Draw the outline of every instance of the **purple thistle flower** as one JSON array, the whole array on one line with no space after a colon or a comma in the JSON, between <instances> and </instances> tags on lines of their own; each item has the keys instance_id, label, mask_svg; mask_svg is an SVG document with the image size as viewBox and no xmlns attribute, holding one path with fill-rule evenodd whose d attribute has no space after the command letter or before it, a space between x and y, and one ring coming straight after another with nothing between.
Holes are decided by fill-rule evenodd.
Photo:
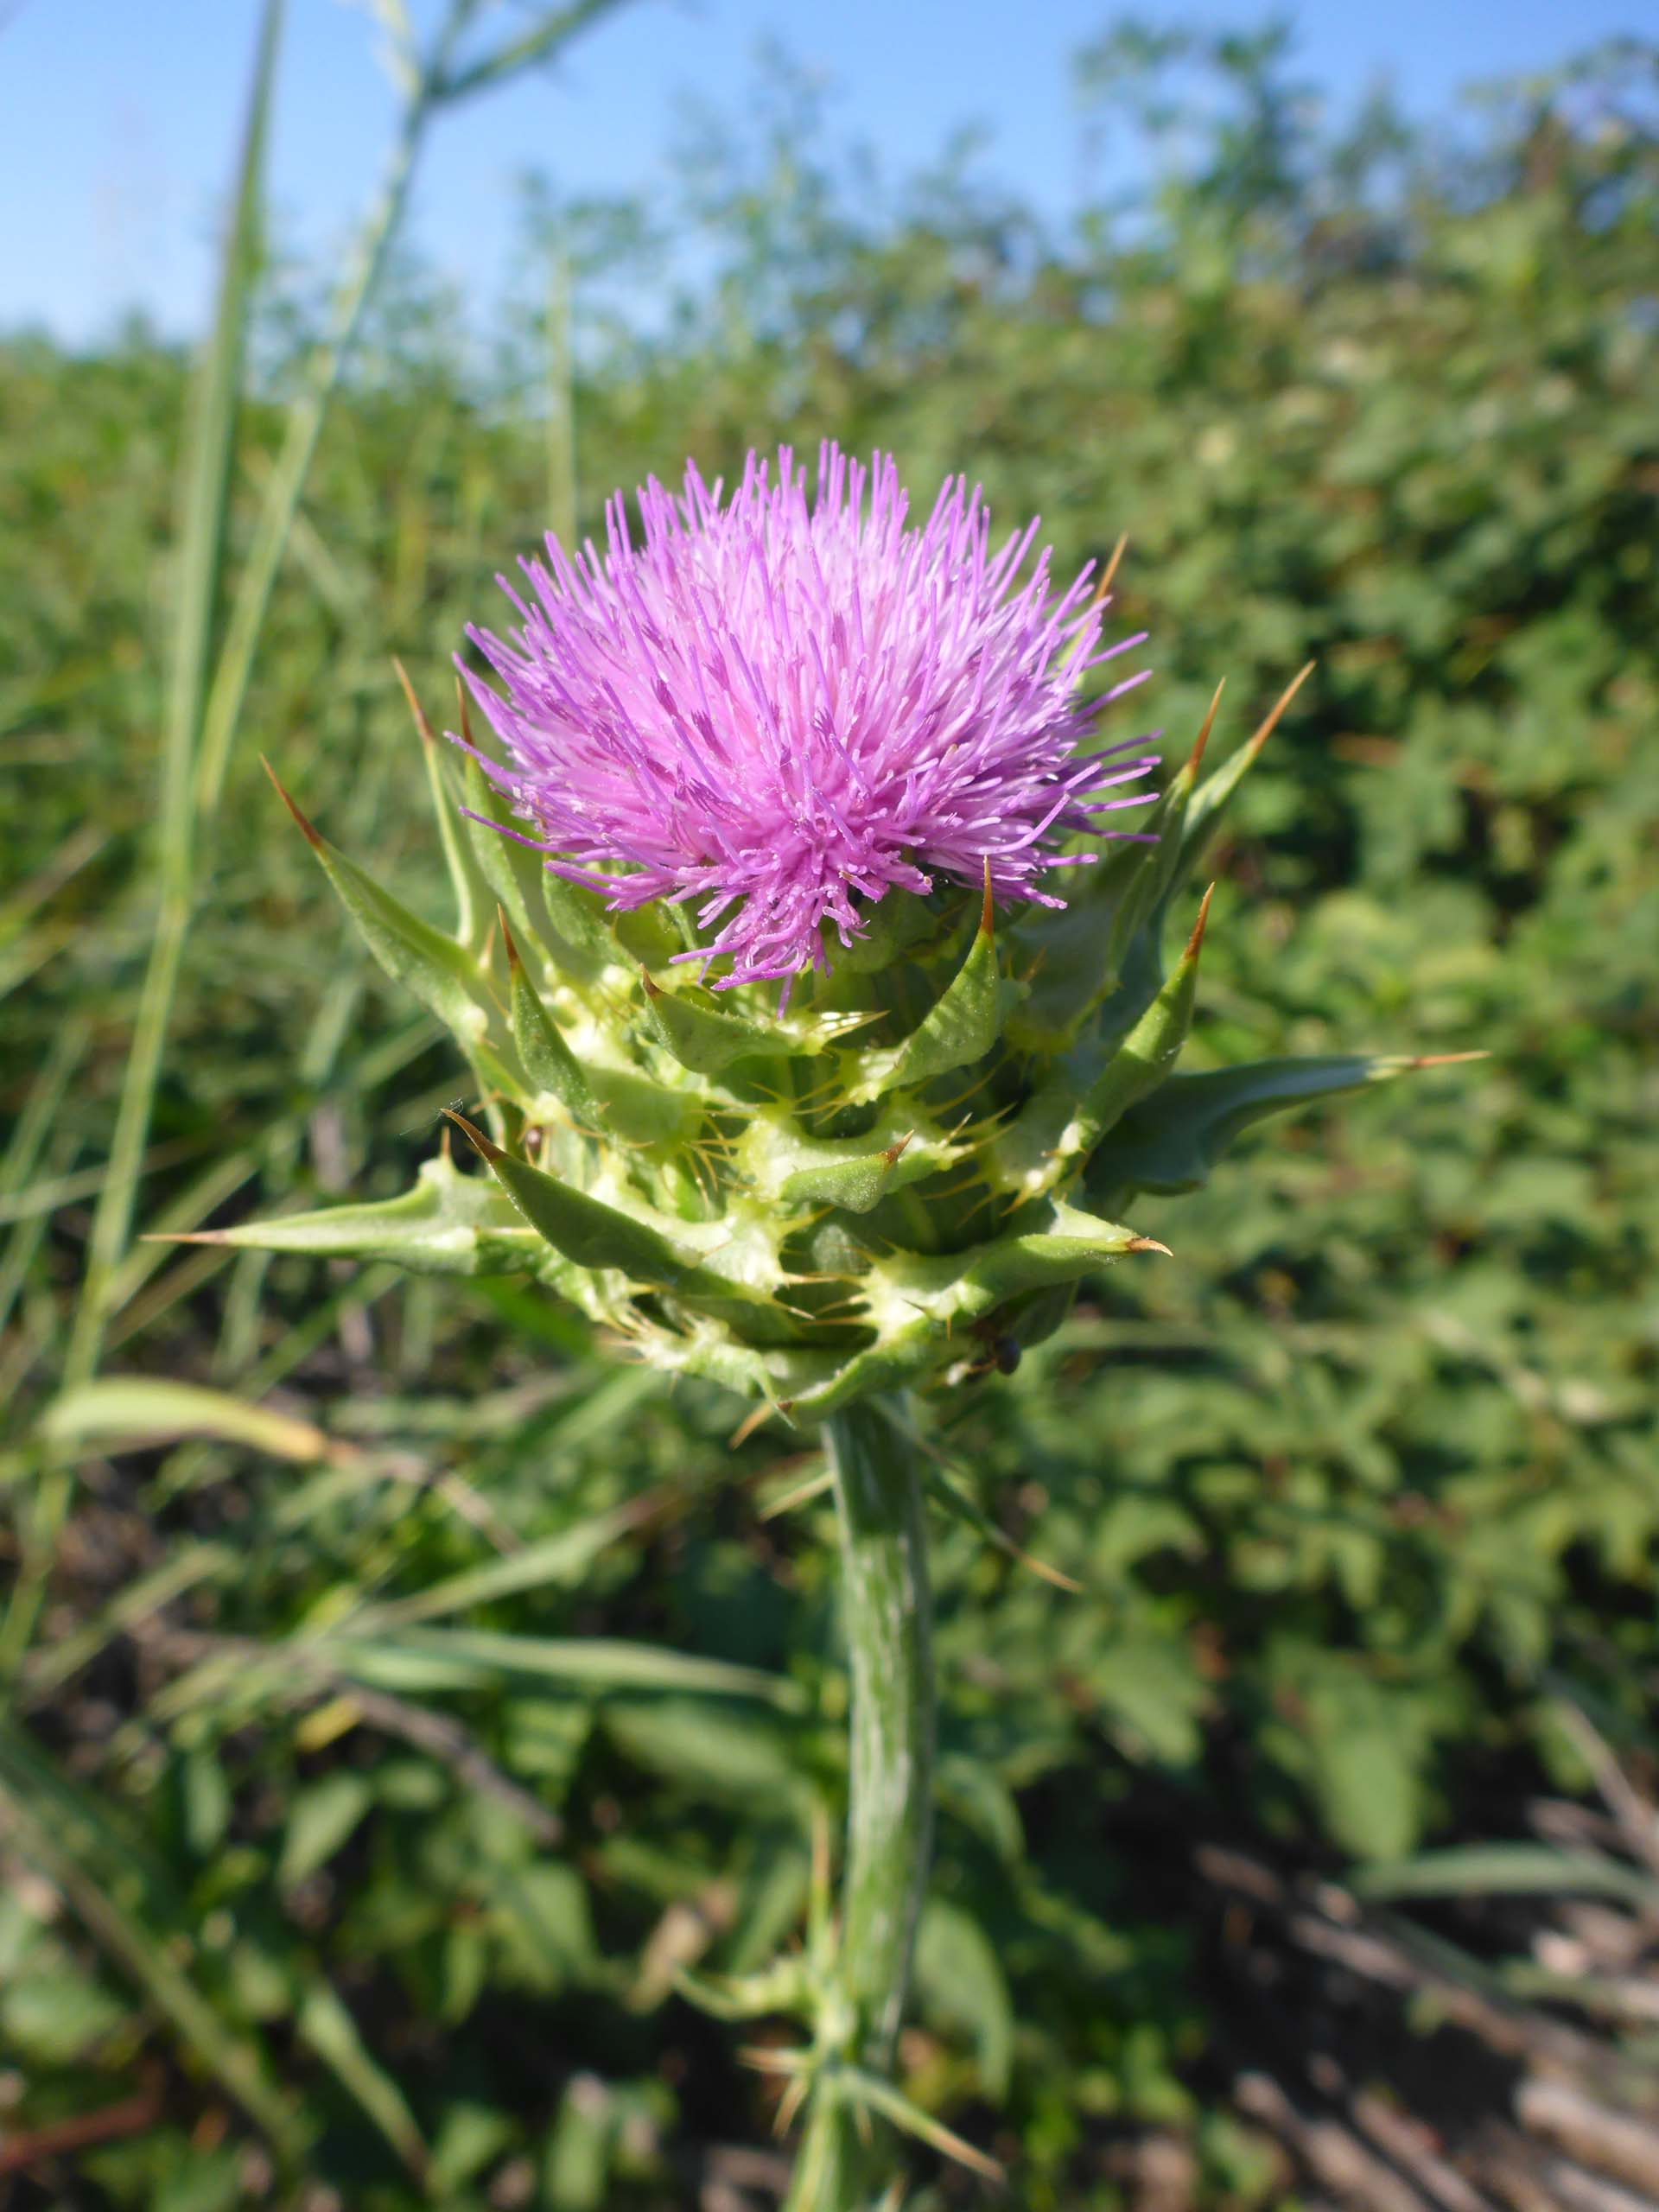
<instances>
[{"instance_id":1,"label":"purple thistle flower","mask_svg":"<svg viewBox=\"0 0 1659 2212\"><path fill-rule=\"evenodd\" d=\"M501 579L523 625L509 642L474 626L467 633L505 686L505 697L468 671L467 681L509 754L508 766L485 761L559 872L631 908L655 899L696 902L705 948L680 957L731 963L719 982L730 986L828 965L821 925L828 919L849 944L888 890L927 893L938 875L973 886L988 867L994 896L1060 906L1041 880L1063 859L1054 847L1071 831L1115 836L1097 817L1154 795L1102 796L1158 765L1144 738L1080 757L1103 708L1143 678L1135 675L1088 705L1076 696L1084 672L1141 642L1139 635L1099 651L1103 601L1090 598L1088 569L1062 594L1051 582L1046 550L1021 580L1037 522L992 550L989 510L962 477L947 480L925 526L912 527L894 461L878 454L868 470L830 443L822 449L816 500L788 448L775 471L752 453L729 502L690 464L679 500L652 479L639 498L645 544L632 544L622 495L608 503L606 555L588 543L575 560L550 536L547 563L525 561L534 605Z\"/></svg>"}]
</instances>

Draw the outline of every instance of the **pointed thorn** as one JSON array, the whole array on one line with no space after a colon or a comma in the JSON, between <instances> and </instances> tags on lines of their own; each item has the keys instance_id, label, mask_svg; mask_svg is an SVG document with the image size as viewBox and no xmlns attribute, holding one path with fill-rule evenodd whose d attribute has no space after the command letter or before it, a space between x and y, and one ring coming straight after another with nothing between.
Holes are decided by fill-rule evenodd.
<instances>
[{"instance_id":1,"label":"pointed thorn","mask_svg":"<svg viewBox=\"0 0 1659 2212\"><path fill-rule=\"evenodd\" d=\"M1112 585L1127 549L1128 539L1126 532L1121 534L1109 557L1096 592L1096 605L1103 604L1110 594Z\"/></svg>"},{"instance_id":2,"label":"pointed thorn","mask_svg":"<svg viewBox=\"0 0 1659 2212\"><path fill-rule=\"evenodd\" d=\"M422 739L428 745L435 744L435 736L429 721L421 705L402 661L394 655L392 664Z\"/></svg>"},{"instance_id":3,"label":"pointed thorn","mask_svg":"<svg viewBox=\"0 0 1659 2212\"><path fill-rule=\"evenodd\" d=\"M895 1166L912 1141L914 1135L913 1131L906 1134L893 1145L884 1149L881 1155L889 1170Z\"/></svg>"},{"instance_id":4,"label":"pointed thorn","mask_svg":"<svg viewBox=\"0 0 1659 2212\"><path fill-rule=\"evenodd\" d=\"M1217 684L1186 766L1188 777L1195 778L1204 758L1224 690L1225 680L1224 677Z\"/></svg>"},{"instance_id":5,"label":"pointed thorn","mask_svg":"<svg viewBox=\"0 0 1659 2212\"><path fill-rule=\"evenodd\" d=\"M1174 1256L1169 1247L1158 1241L1146 1236L1136 1236L1131 1238L1124 1249L1128 1253L1155 1252L1166 1256Z\"/></svg>"},{"instance_id":6,"label":"pointed thorn","mask_svg":"<svg viewBox=\"0 0 1659 2212\"><path fill-rule=\"evenodd\" d=\"M522 961L505 913L499 901L496 907L496 918L500 930L511 974L517 976L522 969Z\"/></svg>"},{"instance_id":7,"label":"pointed thorn","mask_svg":"<svg viewBox=\"0 0 1659 2212\"><path fill-rule=\"evenodd\" d=\"M1021 1565L1046 1582L1069 1595L1078 1596L1084 1594L1084 1586L1083 1583L1044 1560L1022 1550L1014 1554Z\"/></svg>"},{"instance_id":8,"label":"pointed thorn","mask_svg":"<svg viewBox=\"0 0 1659 2212\"><path fill-rule=\"evenodd\" d=\"M1262 722L1248 742L1247 751L1252 760L1258 754L1297 693L1313 671L1317 663L1311 660L1299 671Z\"/></svg>"},{"instance_id":9,"label":"pointed thorn","mask_svg":"<svg viewBox=\"0 0 1659 2212\"><path fill-rule=\"evenodd\" d=\"M655 1001L662 998L664 995L660 988L655 982L649 970L642 968L641 973L644 988L648 1000Z\"/></svg>"},{"instance_id":10,"label":"pointed thorn","mask_svg":"<svg viewBox=\"0 0 1659 2212\"><path fill-rule=\"evenodd\" d=\"M321 852L325 842L321 834L299 807L281 782L267 757L262 754L261 761L270 779L297 825L315 850Z\"/></svg>"},{"instance_id":11,"label":"pointed thorn","mask_svg":"<svg viewBox=\"0 0 1659 2212\"><path fill-rule=\"evenodd\" d=\"M218 1246L228 1244L232 1241L226 1231L210 1230L207 1231L173 1233L152 1232L141 1234L137 1241L161 1244L195 1244Z\"/></svg>"},{"instance_id":12,"label":"pointed thorn","mask_svg":"<svg viewBox=\"0 0 1659 2212\"><path fill-rule=\"evenodd\" d=\"M762 2073L795 2077L799 2075L808 2063L807 2053L791 2047L784 2048L751 2045L740 2047L735 2054L739 2061Z\"/></svg>"},{"instance_id":13,"label":"pointed thorn","mask_svg":"<svg viewBox=\"0 0 1659 2212\"><path fill-rule=\"evenodd\" d=\"M984 860L983 895L979 929L980 934L989 937L994 934L994 910L990 861L988 854Z\"/></svg>"},{"instance_id":14,"label":"pointed thorn","mask_svg":"<svg viewBox=\"0 0 1659 2212\"><path fill-rule=\"evenodd\" d=\"M806 2076L802 2076L791 2082L779 2101L774 2121L774 2133L779 2140L787 2135L810 2090L810 2083Z\"/></svg>"},{"instance_id":15,"label":"pointed thorn","mask_svg":"<svg viewBox=\"0 0 1659 2212\"><path fill-rule=\"evenodd\" d=\"M728 1440L728 1448L732 1451L740 1448L771 1416L775 1408L769 1403L762 1403L749 1413L733 1433Z\"/></svg>"},{"instance_id":16,"label":"pointed thorn","mask_svg":"<svg viewBox=\"0 0 1659 2212\"><path fill-rule=\"evenodd\" d=\"M480 1154L493 1166L507 1155L487 1135L466 1117L446 1107L443 1111L448 1120L461 1128Z\"/></svg>"},{"instance_id":17,"label":"pointed thorn","mask_svg":"<svg viewBox=\"0 0 1659 2212\"><path fill-rule=\"evenodd\" d=\"M1183 962L1192 962L1198 958L1204 940L1211 904L1217 886L1212 882L1205 892L1195 923L1183 955Z\"/></svg>"},{"instance_id":18,"label":"pointed thorn","mask_svg":"<svg viewBox=\"0 0 1659 2212\"><path fill-rule=\"evenodd\" d=\"M1408 1062L1408 1067L1413 1071L1432 1067L1481 1061L1494 1057L1490 1050L1482 1048L1445 1053L1413 1056Z\"/></svg>"}]
</instances>

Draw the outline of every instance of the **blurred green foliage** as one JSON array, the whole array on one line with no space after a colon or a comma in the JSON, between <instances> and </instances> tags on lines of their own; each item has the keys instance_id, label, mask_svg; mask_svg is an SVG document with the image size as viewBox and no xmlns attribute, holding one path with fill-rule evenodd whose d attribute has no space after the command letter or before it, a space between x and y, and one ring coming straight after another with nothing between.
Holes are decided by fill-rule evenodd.
<instances>
[{"instance_id":1,"label":"blurred green foliage","mask_svg":"<svg viewBox=\"0 0 1659 2212\"><path fill-rule=\"evenodd\" d=\"M1410 130L1382 107L1334 139L1273 37L1205 43L1120 34L1082 58L1083 119L1158 182L1055 233L987 184L970 155L892 188L842 161L808 92L776 73L739 132L708 122L667 212L531 200L529 265L551 234L575 270L580 510L693 452L729 472L748 443L881 443L918 490L965 467L1007 517L1039 509L1061 566L1128 531L1120 612L1147 625L1172 753L1188 742L1218 676L1229 678L1215 745L1241 741L1294 666L1319 669L1243 790L1208 950L1197 1052L1481 1049L1484 1063L1276 1126L1181 1206L1173 1260L1107 1283L1012 1379L934 1409L931 1433L956 1477L1005 1533L1085 1586L1057 1591L959 1522L938 1529L945 1704L937 1898L905 2051L908 2093L1014 2164L1033 2208L1120 2201L1111 2146L1138 2126L1185 2145L1206 2202L1273 2201L1284 2173L1221 2098L1185 1864L1195 1842L1265 1838L1291 1863L1338 1866L1498 1829L1540 1778L1586 1779L1557 1700L1566 1685L1622 1750L1651 1751L1656 1478L1659 140L1655 58L1630 48L1515 89L1454 128ZM766 1516L810 1471L781 1429L731 1446L732 1408L611 1368L582 1325L512 1287L140 1245L123 1281L109 1364L191 1381L301 1420L270 1452L162 1413L142 1450L79 1443L84 1488L0 1754L0 2095L9 2138L128 2106L130 2124L52 2152L15 2202L162 2211L303 2202L535 2206L696 2202L719 2147L762 2140L769 2101L676 1994L677 1968L745 1970L796 1922L815 1807L834 1809L843 1687L825 1507ZM442 894L397 654L435 712L464 623L562 494L538 310L505 324L486 373L417 269L385 294L355 381L330 424L253 681L143 1186L149 1228L188 1227L350 1190L388 1192L461 1078L347 940L255 756L416 904ZM0 1395L16 1418L0 1504L24 1511L152 920L147 860L182 363L135 331L94 356L21 337L0 348L0 728L5 730ZM232 529L246 532L306 302L290 286L263 340L268 395L252 405Z\"/></svg>"}]
</instances>

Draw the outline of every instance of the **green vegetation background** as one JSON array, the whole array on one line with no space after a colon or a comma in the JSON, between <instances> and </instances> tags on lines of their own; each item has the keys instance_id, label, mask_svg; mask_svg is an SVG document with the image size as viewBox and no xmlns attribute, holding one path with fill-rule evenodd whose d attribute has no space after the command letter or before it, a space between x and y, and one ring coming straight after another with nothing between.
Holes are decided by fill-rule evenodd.
<instances>
[{"instance_id":1,"label":"green vegetation background","mask_svg":"<svg viewBox=\"0 0 1659 2212\"><path fill-rule=\"evenodd\" d=\"M1179 52L1122 38L1083 58L1084 118L1170 181L1058 236L983 181L972 157L896 182L844 159L786 71L746 104L741 128L710 124L668 208L528 204L524 299L569 256L575 308L576 467L584 528L612 486L694 454L729 472L748 443L891 447L918 490L964 467L999 511L1040 510L1064 569L1128 532L1123 620L1150 631L1157 677L1136 706L1188 746L1214 683L1228 679L1216 746L1246 734L1295 666L1319 669L1246 786L1221 869L1193 1064L1274 1052L1485 1050L1268 1134L1198 1198L1137 1213L1170 1262L1113 1275L1020 1371L938 1410L936 1433L985 1513L1086 1588L1065 1595L957 1524L938 1536L946 1755L936 1901L925 1931L906 2086L1015 2167L1019 2202L1036 2208L1119 2201L1113 2145L1155 2126L1188 2152L1205 2202L1265 2204L1285 2170L1228 2107L1225 2009L1206 1972L1191 1853L1238 1839L1291 1867L1393 1859L1425 1845L1517 1834L1529 1792L1586 1784L1569 1700L1638 1767L1655 1754L1659 162L1653 59L1629 50L1424 131L1381 108L1336 143L1322 134L1272 40ZM0 2124L9 2132L137 2101L142 2123L32 2169L18 2204L162 2211L286 2200L284 2145L321 2208L670 2206L696 2202L712 2145L765 2141L770 2093L672 1989L675 1965L758 1963L798 1913L815 1804L835 1808L842 1760L834 1593L822 1503L765 1515L810 1471L777 1427L732 1446L736 1411L714 1394L611 1368L581 1326L510 1286L416 1281L146 1246L124 1279L109 1370L230 1389L296 1419L249 1447L200 1440L81 1459L79 1498L0 1755ZM391 1190L434 1143L460 1077L423 1022L365 967L257 767L265 752L346 849L436 911L442 873L392 655L437 715L470 619L493 619L493 582L571 488L546 405L548 334L534 303L493 334L486 363L443 292L404 266L330 423L256 669L213 872L190 941L141 1211L151 1228ZM4 730L0 1396L12 1408L0 1503L15 1535L38 1459L27 1438L53 1393L153 912L147 868L184 360L139 332L90 355L18 337L0 346L0 728ZM256 409L234 494L245 531L279 427L279 402L310 319L308 278L272 272ZM658 1673L572 1661L565 1639L624 1639L667 1654ZM718 1661L763 1675L747 1688L675 1661Z\"/></svg>"}]
</instances>

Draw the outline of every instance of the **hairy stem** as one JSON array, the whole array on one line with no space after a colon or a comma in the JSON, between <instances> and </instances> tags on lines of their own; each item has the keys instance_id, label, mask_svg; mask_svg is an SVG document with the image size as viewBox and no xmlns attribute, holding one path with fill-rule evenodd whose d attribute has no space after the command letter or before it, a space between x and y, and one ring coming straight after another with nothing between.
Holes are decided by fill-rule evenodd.
<instances>
[{"instance_id":1,"label":"hairy stem","mask_svg":"<svg viewBox=\"0 0 1659 2212\"><path fill-rule=\"evenodd\" d=\"M899 1427L879 1404L864 1404L836 1415L828 1423L827 1436L841 1535L844 1617L851 1671L849 1811L841 1918L840 1990L848 2023L843 2056L867 2074L887 2075L906 1992L917 1922L925 1890L931 1840L934 1734L934 1687L922 1491L918 1469ZM881 2169L881 2129L862 2128L830 2067L821 2080L785 2212L860 2212L890 2177Z\"/></svg>"}]
</instances>

